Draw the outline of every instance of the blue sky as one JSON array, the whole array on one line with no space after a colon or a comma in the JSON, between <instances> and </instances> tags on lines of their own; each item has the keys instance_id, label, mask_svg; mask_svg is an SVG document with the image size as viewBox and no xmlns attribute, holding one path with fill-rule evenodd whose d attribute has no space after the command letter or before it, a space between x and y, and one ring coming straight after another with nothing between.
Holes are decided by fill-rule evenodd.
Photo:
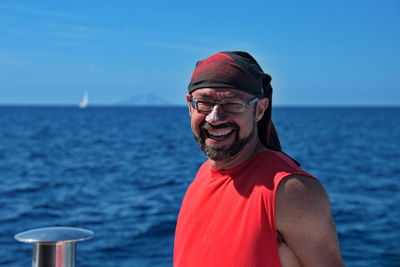
<instances>
[{"instance_id":1,"label":"blue sky","mask_svg":"<svg viewBox=\"0 0 400 267\"><path fill-rule=\"evenodd\" d=\"M149 94L156 94L172 104L184 104L184 96L195 62L219 51L230 50L242 50L250 52L273 79L274 105L400 105L400 1L396 0L276 1L143 1L33 1L15 1L1 0L0 5L0 104L78 104L83 91L88 91L91 104L112 104Z\"/></svg>"}]
</instances>

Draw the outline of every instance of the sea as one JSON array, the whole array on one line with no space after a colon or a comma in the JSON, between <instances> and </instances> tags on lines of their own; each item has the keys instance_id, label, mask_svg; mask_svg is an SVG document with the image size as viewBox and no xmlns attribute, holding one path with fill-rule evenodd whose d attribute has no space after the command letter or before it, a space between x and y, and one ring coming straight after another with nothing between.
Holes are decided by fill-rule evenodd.
<instances>
[{"instance_id":1,"label":"sea","mask_svg":"<svg viewBox=\"0 0 400 267\"><path fill-rule=\"evenodd\" d=\"M14 236L18 233L33 229L52 226L69 226L92 230L96 234L92 239L77 243L77 266L97 267L172 266L173 242L176 220L185 191L195 175L198 168L206 159L197 146L192 135L187 107L119 107L91 106L85 109L71 106L0 106L0 266L17 267L32 265L32 245L15 241ZM400 108L364 107L278 107L273 109L273 117L284 151L301 163L304 169L319 178L329 195L342 253L346 266L400 266Z\"/></svg>"}]
</instances>

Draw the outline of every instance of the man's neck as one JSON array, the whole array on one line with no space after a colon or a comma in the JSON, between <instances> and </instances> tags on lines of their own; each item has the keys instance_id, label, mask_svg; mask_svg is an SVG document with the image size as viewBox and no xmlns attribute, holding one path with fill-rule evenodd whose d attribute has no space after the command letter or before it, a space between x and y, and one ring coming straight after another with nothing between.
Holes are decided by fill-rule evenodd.
<instances>
[{"instance_id":1,"label":"man's neck","mask_svg":"<svg viewBox=\"0 0 400 267\"><path fill-rule=\"evenodd\" d=\"M224 170L231 169L237 166L253 156L254 155L261 151L263 151L267 150L261 143L258 139L258 138L253 141L249 143L237 154L229 159L225 161L216 161L209 159L209 161L211 169L216 170Z\"/></svg>"}]
</instances>

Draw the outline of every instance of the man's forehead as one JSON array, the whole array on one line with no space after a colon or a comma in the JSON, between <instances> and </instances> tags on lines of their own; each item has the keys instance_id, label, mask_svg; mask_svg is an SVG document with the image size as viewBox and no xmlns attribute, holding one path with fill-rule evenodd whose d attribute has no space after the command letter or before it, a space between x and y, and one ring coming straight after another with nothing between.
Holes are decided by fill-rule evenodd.
<instances>
[{"instance_id":1,"label":"man's forehead","mask_svg":"<svg viewBox=\"0 0 400 267\"><path fill-rule=\"evenodd\" d=\"M231 88L200 88L202 89L198 89L193 92L192 91L192 96L197 98L204 97L209 97L222 96L225 98L247 98L253 96L249 94L240 90Z\"/></svg>"}]
</instances>

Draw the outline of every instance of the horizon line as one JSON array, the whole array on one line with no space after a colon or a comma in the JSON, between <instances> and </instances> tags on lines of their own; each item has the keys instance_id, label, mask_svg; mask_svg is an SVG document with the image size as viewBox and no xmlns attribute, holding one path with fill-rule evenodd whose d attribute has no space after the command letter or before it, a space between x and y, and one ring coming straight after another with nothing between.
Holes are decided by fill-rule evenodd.
<instances>
[{"instance_id":1,"label":"horizon line","mask_svg":"<svg viewBox=\"0 0 400 267\"><path fill-rule=\"evenodd\" d=\"M395 105L391 104L275 104L272 108L400 108L400 104ZM187 107L187 104L167 104L163 105L145 104L91 104L87 107L82 109L94 108L99 107L122 108L126 108L133 107L138 108L142 107L151 108L157 108L180 107ZM0 103L0 107L74 107L79 108L79 106L75 104L20 104L10 103L12 104L4 103Z\"/></svg>"}]
</instances>

